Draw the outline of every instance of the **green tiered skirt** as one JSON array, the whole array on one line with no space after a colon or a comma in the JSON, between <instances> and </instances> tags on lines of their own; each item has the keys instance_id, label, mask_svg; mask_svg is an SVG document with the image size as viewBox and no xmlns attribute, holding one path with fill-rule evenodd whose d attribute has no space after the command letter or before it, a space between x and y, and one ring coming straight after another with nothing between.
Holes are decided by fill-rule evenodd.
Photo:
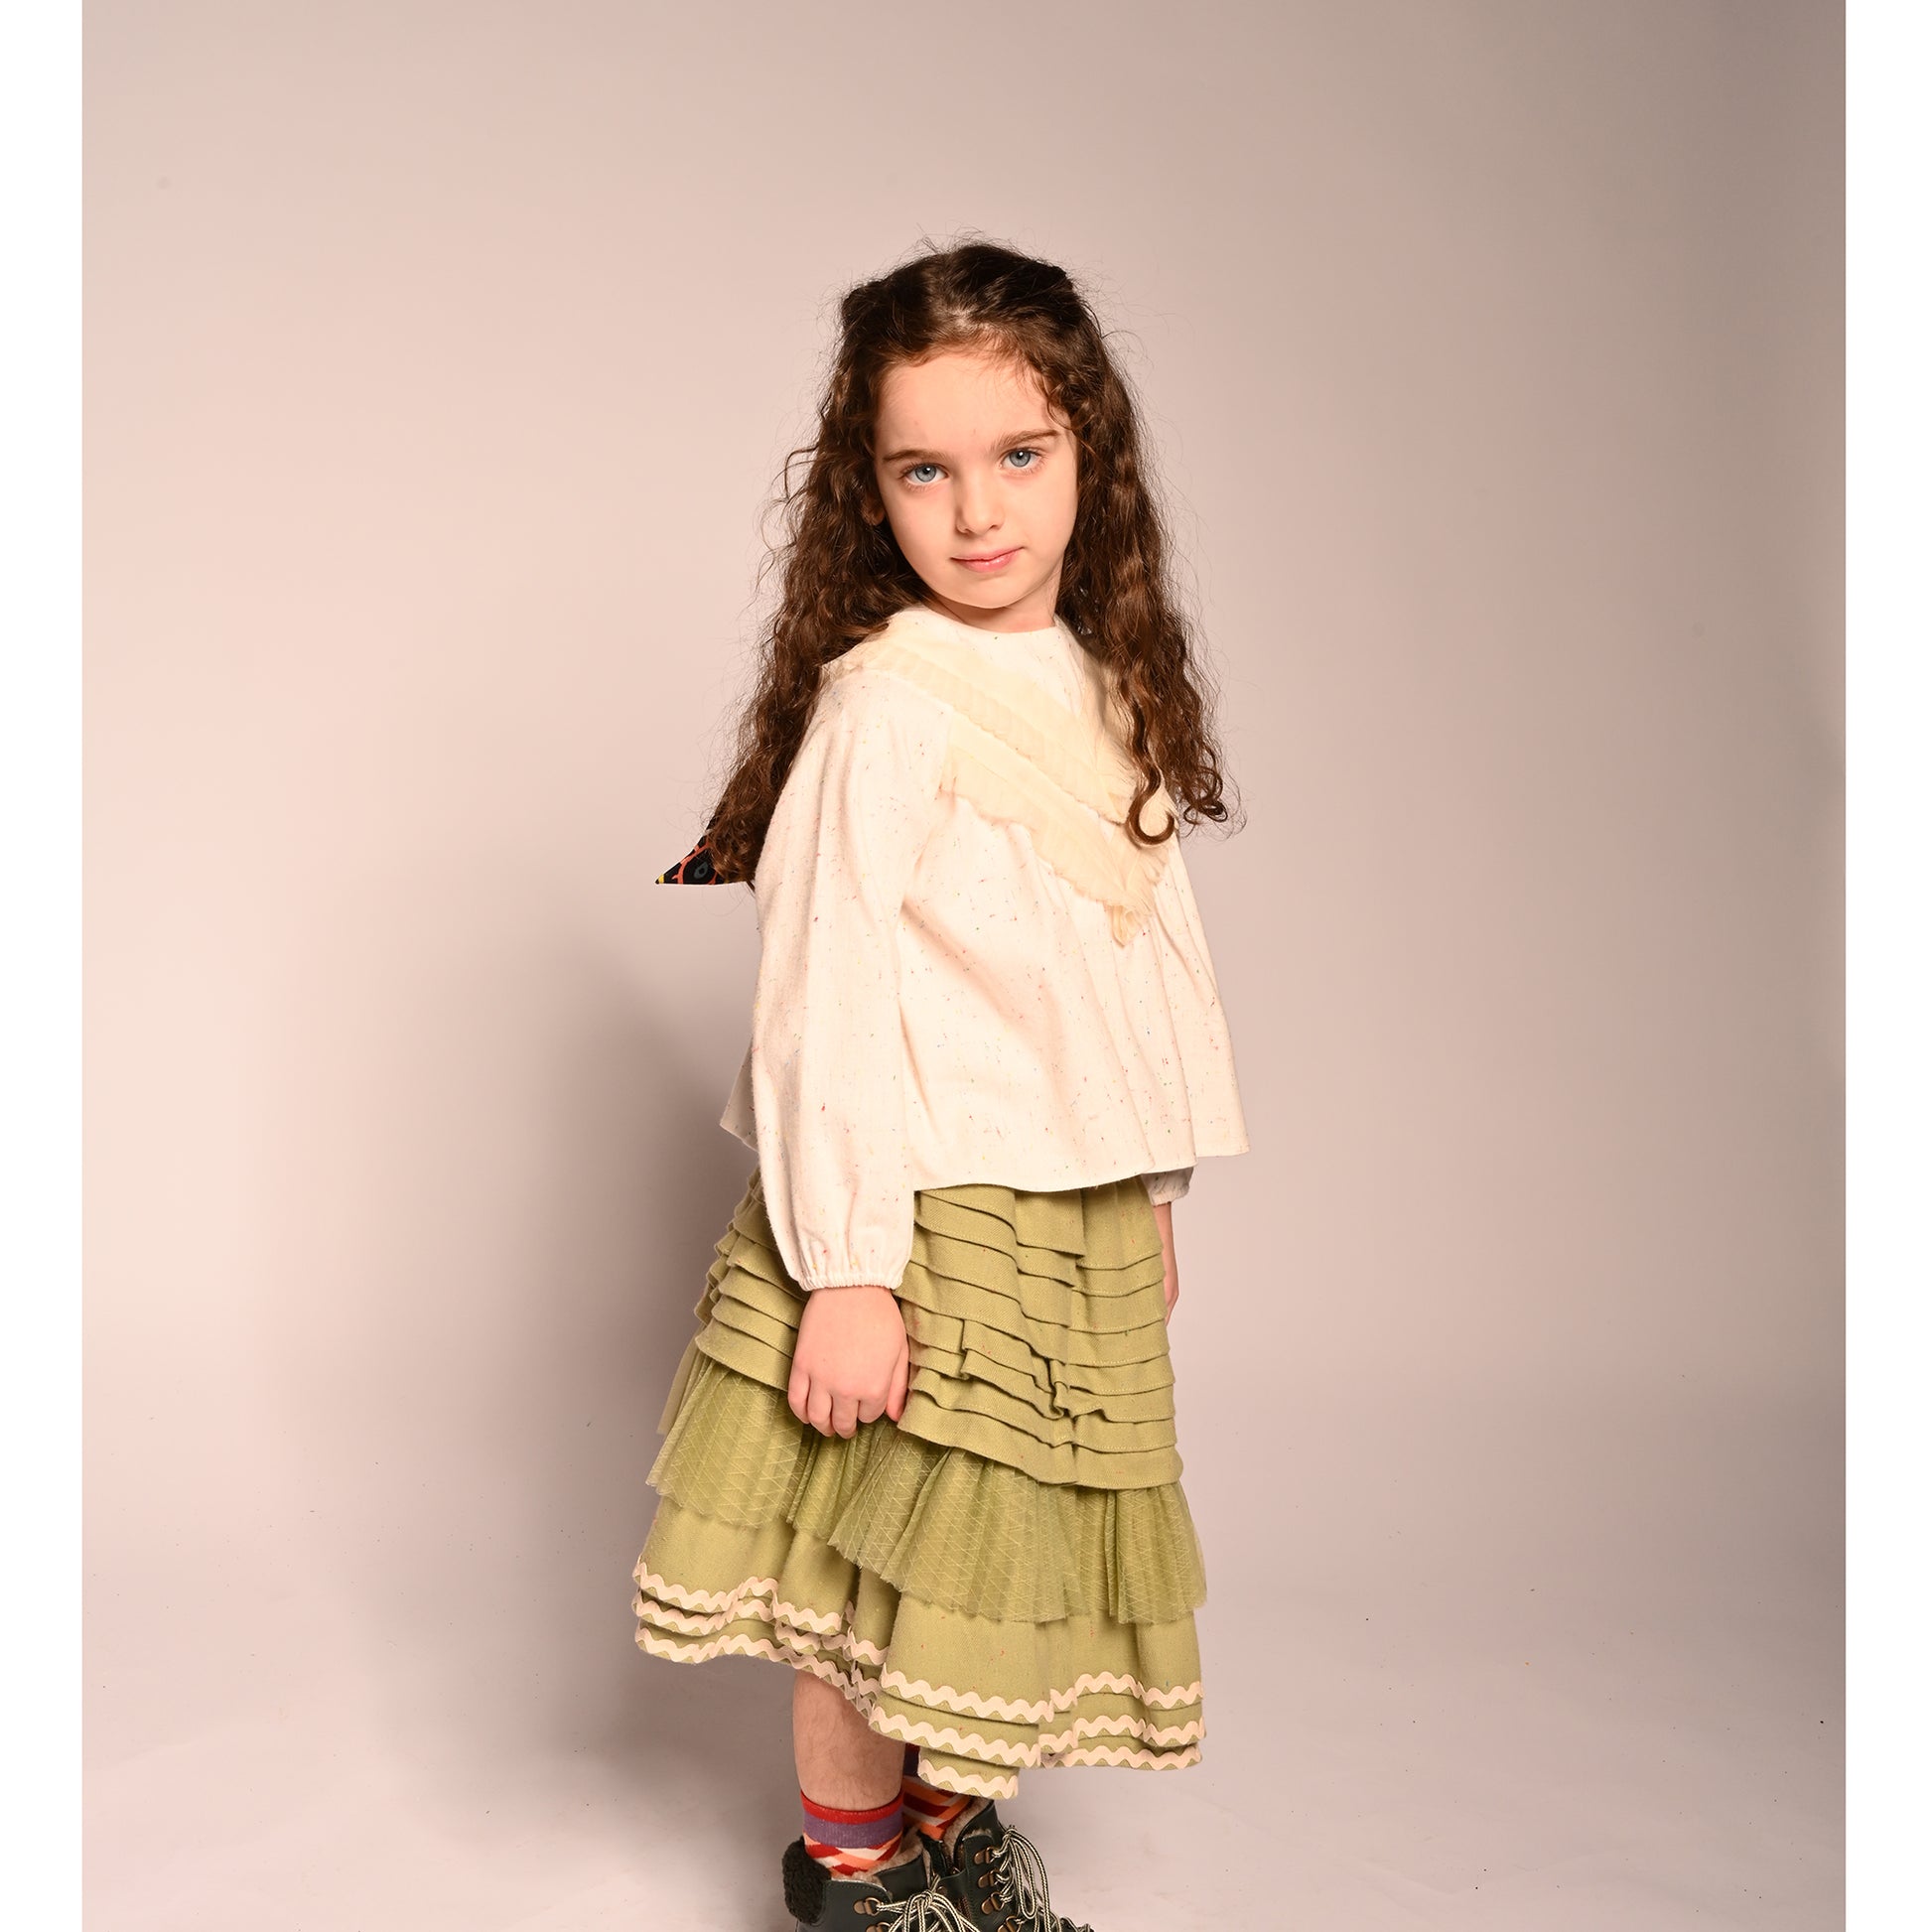
<instances>
[{"instance_id":1,"label":"green tiered skirt","mask_svg":"<svg viewBox=\"0 0 1932 1932\"><path fill-rule=\"evenodd\" d=\"M638 1645L650 1654L688 1663L736 1653L779 1660L837 1686L877 1732L919 1745L921 1777L943 1789L1011 1797L1019 1768L1082 1762L1169 1769L1197 1761L1203 1729L1194 1612L1206 1594L1198 1541L1179 1482L1158 1225L1138 1178L1051 1194L973 1184L919 1193L911 1258L897 1293L910 1343L910 1385L901 1421L863 1424L851 1440L822 1436L792 1416L784 1397L803 1297L780 1261L756 1173L718 1248L660 1427L667 1437L648 1477L662 1498L634 1572Z\"/></svg>"}]
</instances>

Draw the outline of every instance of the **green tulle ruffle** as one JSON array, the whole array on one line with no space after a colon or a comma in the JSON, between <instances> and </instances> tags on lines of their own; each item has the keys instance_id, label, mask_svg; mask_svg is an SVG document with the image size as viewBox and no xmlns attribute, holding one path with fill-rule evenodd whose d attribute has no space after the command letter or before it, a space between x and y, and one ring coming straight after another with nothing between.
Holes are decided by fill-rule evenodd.
<instances>
[{"instance_id":1,"label":"green tulle ruffle","mask_svg":"<svg viewBox=\"0 0 1932 1932\"><path fill-rule=\"evenodd\" d=\"M754 1530L782 1520L908 1594L953 1610L1004 1620L1040 1622L1096 1612L1123 1623L1166 1623L1185 1615L1205 1600L1205 1583L1197 1534L1178 1482L1122 1490L1043 1483L1011 1466L909 1435L886 1421L862 1426L853 1438L823 1437L799 1424L782 1394L704 1357L697 1362L649 1481L663 1496L712 1521Z\"/></svg>"}]
</instances>

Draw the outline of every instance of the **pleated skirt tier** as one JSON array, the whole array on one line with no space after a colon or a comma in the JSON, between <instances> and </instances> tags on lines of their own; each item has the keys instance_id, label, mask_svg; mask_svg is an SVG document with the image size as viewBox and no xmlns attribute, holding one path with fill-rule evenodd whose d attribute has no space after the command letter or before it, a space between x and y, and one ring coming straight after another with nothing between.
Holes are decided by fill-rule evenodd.
<instances>
[{"instance_id":1,"label":"pleated skirt tier","mask_svg":"<svg viewBox=\"0 0 1932 1932\"><path fill-rule=\"evenodd\" d=\"M634 1572L638 1646L681 1663L736 1653L778 1660L836 1685L877 1732L918 1745L921 1777L953 1792L1010 1797L1021 1768L1086 1762L1169 1769L1197 1761L1203 1729L1194 1612L1206 1594L1199 1545L1179 1480L1158 1225L1139 1179L1050 1194L972 1184L918 1194L912 1255L898 1290L912 1364L903 1417L861 1425L851 1440L822 1436L792 1416L784 1396L804 1295L783 1270L755 1173L717 1249L662 1423L665 1441L648 1477L661 1499Z\"/></svg>"}]
</instances>

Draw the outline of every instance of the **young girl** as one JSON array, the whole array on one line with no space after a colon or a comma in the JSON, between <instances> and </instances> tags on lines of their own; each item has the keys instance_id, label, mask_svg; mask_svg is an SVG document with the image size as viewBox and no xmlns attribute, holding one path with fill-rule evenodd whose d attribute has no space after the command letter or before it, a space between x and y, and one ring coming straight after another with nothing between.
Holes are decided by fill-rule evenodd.
<instances>
[{"instance_id":1,"label":"young girl","mask_svg":"<svg viewBox=\"0 0 1932 1932\"><path fill-rule=\"evenodd\" d=\"M762 941L749 1051L723 1120L759 1160L710 1270L649 1479L662 1497L635 1572L639 1646L686 1663L735 1652L789 1664L804 1830L782 1857L785 1903L800 1928L1010 1927L1059 1932L1038 1853L997 1815L1023 1767L1091 1762L1163 1769L1196 1762L1204 1725L1193 1612L1205 1596L1198 1543L1180 1483L1166 1326L1178 1290L1171 1216L1198 1159L1248 1145L1211 962L1175 836L1179 824L1229 816L1186 628L1173 609L1135 410L1086 302L1058 267L979 243L925 256L851 291L804 482L791 489L782 588L734 768L699 848L665 879L752 881Z\"/></svg>"}]
</instances>

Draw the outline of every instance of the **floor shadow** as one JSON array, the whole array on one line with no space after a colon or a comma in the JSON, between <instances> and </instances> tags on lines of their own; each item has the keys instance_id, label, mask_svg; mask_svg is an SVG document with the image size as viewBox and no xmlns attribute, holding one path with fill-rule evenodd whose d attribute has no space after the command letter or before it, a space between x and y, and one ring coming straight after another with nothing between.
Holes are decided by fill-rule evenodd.
<instances>
[{"instance_id":1,"label":"floor shadow","mask_svg":"<svg viewBox=\"0 0 1932 1932\"><path fill-rule=\"evenodd\" d=\"M755 1163L752 1152L715 1125L728 1083L699 1081L678 1049L672 1018L640 1005L632 987L614 981L582 1008L565 1074L570 1103L560 1114L552 1196L556 1251L568 1257L569 1296L538 1304L552 1319L530 1342L545 1361L540 1385L559 1393L549 1413L534 1415L523 1446L530 1549L563 1559L534 1565L524 1580L517 1622L553 1634L555 1661L530 1741L602 1761L644 1802L658 1792L714 1788L716 1803L788 1823L796 1801L788 1773L790 1675L758 1660L718 1660L702 1669L648 1657L635 1648L630 1576L657 1501L644 1478L657 1449L660 1410L695 1324L693 1312L712 1255ZM770 1772L747 1781L748 1764Z\"/></svg>"},{"instance_id":2,"label":"floor shadow","mask_svg":"<svg viewBox=\"0 0 1932 1932\"><path fill-rule=\"evenodd\" d=\"M613 1803L706 1800L751 1827L790 1828L789 1674L754 1660L720 1660L699 1670L644 1656L635 1646L631 1573L657 1502L645 1479L659 1444L657 1425L713 1252L756 1161L751 1151L716 1125L733 1069L716 1050L691 1051L690 1027L723 1024L724 995L657 1012L621 961L553 953L463 1013L466 1040L535 1069L502 1103L535 1110L517 1123L516 1199L477 1215L502 1242L485 1284L423 1284L480 1344L439 1350L418 1321L405 1342L374 1327L361 1341L366 1353L407 1351L370 1420L320 1419L322 1456L381 1464L348 1520L357 1535L327 1557L355 1626L391 1759L438 1815L524 1816L558 1759L608 1772ZM409 1393L431 1374L444 1378L433 1415ZM434 1015L400 1035L417 1051Z\"/></svg>"}]
</instances>

